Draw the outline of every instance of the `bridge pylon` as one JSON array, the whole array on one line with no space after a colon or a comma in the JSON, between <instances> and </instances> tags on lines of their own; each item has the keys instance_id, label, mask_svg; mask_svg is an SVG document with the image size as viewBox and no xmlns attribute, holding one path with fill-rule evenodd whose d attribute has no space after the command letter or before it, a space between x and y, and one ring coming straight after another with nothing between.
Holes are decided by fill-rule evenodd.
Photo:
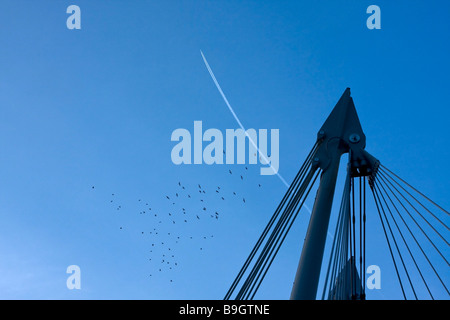
<instances>
[{"instance_id":1,"label":"bridge pylon","mask_svg":"<svg viewBox=\"0 0 450 320\"><path fill-rule=\"evenodd\" d=\"M290 298L294 300L316 300L317 291L321 269L326 239L341 156L345 153L349 153L349 173L352 177L359 176L371 176L376 170L378 161L365 151L366 139L361 126L349 88L347 88L317 134L318 147L313 159L312 167L321 169L322 173L305 239Z\"/></svg>"}]
</instances>

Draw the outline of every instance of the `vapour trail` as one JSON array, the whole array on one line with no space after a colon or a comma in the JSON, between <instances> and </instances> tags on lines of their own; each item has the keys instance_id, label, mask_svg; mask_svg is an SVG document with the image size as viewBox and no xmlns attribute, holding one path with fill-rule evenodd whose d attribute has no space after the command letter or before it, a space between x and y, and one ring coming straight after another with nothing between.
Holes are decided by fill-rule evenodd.
<instances>
[{"instance_id":1,"label":"vapour trail","mask_svg":"<svg viewBox=\"0 0 450 320\"><path fill-rule=\"evenodd\" d=\"M201 54L204 62L209 72L209 73L226 104L238 124L245 133L249 140L253 146L264 160L266 163L270 163L269 161L265 156L263 153L262 154L256 144L250 136L248 135L246 130L239 119L228 101L217 80L204 55L202 51L200 51ZM284 186L289 187L289 185L283 177L277 172L276 173L280 180L286 185ZM275 172L275 170L271 164L270 164L270 168Z\"/></svg>"},{"instance_id":2,"label":"vapour trail","mask_svg":"<svg viewBox=\"0 0 450 320\"><path fill-rule=\"evenodd\" d=\"M238 124L245 133L254 147L258 152L264 159L266 163L269 163L268 159L266 158L264 154L261 153L259 149L255 143L247 133L244 127L233 109L227 99L219 84L202 51L200 50L201 55L210 75L228 108L237 122ZM277 175L287 188L289 185L283 177L277 172ZM305 207L311 215L311 211L309 207L305 204L304 205ZM271 167L274 171L275 173L275 171L271 164Z\"/></svg>"}]
</instances>

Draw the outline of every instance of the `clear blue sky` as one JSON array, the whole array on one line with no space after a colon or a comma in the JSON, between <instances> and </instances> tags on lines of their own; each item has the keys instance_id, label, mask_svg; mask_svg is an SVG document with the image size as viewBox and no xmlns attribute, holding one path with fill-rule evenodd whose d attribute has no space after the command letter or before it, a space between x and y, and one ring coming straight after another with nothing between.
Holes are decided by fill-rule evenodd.
<instances>
[{"instance_id":1,"label":"clear blue sky","mask_svg":"<svg viewBox=\"0 0 450 320\"><path fill-rule=\"evenodd\" d=\"M180 127L193 131L194 120L201 120L205 128L232 129L239 128L210 78L200 54L202 49L235 111L246 128L280 130L280 174L290 182L315 141L316 133L346 87L350 87L367 140L367 150L389 168L446 208L450 208L449 123L450 80L449 3L445 1L129 1L96 1L2 0L0 8L0 299L222 299L228 288L287 188L277 176L259 176L259 165L194 165L175 166L170 159L172 131ZM256 297L263 299L288 299L308 219L306 211L298 220ZM394 283L395 276L375 217L367 263L379 265L382 271L382 289L368 292L368 299L402 298ZM81 267L81 290L66 289L66 267L73 264ZM73 3L81 7L81 30L66 29L67 7ZM366 8L373 3L381 8L381 30L368 30ZM220 213L220 218L194 217L203 207ZM223 201L214 193L218 185L226 196ZM188 211L189 223L183 223L182 207ZM198 193L198 183L208 194ZM175 205L164 196L177 200Z\"/></svg>"}]
</instances>

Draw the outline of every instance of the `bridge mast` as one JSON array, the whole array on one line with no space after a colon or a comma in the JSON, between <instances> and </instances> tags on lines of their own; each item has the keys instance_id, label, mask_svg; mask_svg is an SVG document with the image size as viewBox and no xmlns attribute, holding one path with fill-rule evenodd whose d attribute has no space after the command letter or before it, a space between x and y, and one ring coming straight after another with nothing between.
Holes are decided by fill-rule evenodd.
<instances>
[{"instance_id":1,"label":"bridge mast","mask_svg":"<svg viewBox=\"0 0 450 320\"><path fill-rule=\"evenodd\" d=\"M316 299L318 285L326 238L341 156L345 153L350 153L350 167L352 176L361 176L370 175L377 160L364 150L366 141L353 101L350 95L350 89L347 88L318 133L317 139L320 144L316 152L313 165L319 166L322 170L320 182L310 220L298 267L291 294L291 300L312 300Z\"/></svg>"}]
</instances>

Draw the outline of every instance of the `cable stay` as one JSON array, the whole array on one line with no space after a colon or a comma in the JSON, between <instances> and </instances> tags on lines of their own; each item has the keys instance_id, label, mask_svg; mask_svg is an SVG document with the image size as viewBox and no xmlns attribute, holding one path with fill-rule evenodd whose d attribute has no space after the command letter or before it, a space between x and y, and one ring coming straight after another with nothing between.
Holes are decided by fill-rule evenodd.
<instances>
[{"instance_id":1,"label":"cable stay","mask_svg":"<svg viewBox=\"0 0 450 320\"><path fill-rule=\"evenodd\" d=\"M225 296L225 300L231 299L236 290L235 300L246 300L253 299L267 272L277 254L306 199L320 172L317 166L313 164L313 158L317 149L319 144L317 142L311 150L306 159L274 213L231 286ZM248 274L245 280L242 279L245 274ZM239 291L237 288L240 283L242 283ZM252 266L251 270L247 272L250 266ZM260 255L256 258L257 252Z\"/></svg>"},{"instance_id":2,"label":"cable stay","mask_svg":"<svg viewBox=\"0 0 450 320\"><path fill-rule=\"evenodd\" d=\"M407 212L409 216L427 239L433 247L450 268L450 265L448 261L431 238L430 237L425 231L424 229L408 210L404 203L402 203L400 198L396 197L398 193L414 210L418 215L424 219L424 220L431 228L447 245L448 247L448 243L446 239L429 223L427 219L425 219L421 213L413 206L411 204L391 182L381 175L380 176L383 182L386 181L396 192L397 193L393 193L397 200L402 205L403 209Z\"/></svg>"},{"instance_id":3,"label":"cable stay","mask_svg":"<svg viewBox=\"0 0 450 320\"><path fill-rule=\"evenodd\" d=\"M390 173L406 185L423 197L427 200L432 204L448 215L450 216L450 213L444 209L432 200L415 188L402 179L397 175L384 166L382 165L381 164L381 169L383 169L389 172Z\"/></svg>"},{"instance_id":4,"label":"cable stay","mask_svg":"<svg viewBox=\"0 0 450 320\"><path fill-rule=\"evenodd\" d=\"M335 233L335 238L333 242L322 294L322 299L337 300L365 300L365 283L364 278L359 276L364 274L366 257L365 246L365 230L366 216L365 211L366 207L365 186L366 181L365 176L358 175L356 171L349 162L347 172ZM358 261L359 263L359 274L358 271Z\"/></svg>"},{"instance_id":5,"label":"cable stay","mask_svg":"<svg viewBox=\"0 0 450 320\"><path fill-rule=\"evenodd\" d=\"M450 231L450 228L432 212L427 208L417 199L412 195L401 185L386 172L382 170L381 172L380 170L380 174L387 179L395 183L403 190L413 199L423 208L429 213L443 226L448 230L446 231ZM446 243L448 245L450 244L441 236L439 232L437 232L435 228L430 224L426 218L421 215L421 216L426 222L429 226L433 228ZM416 212L420 212L407 200L406 196L402 195L404 198ZM444 212L446 212L445 209Z\"/></svg>"},{"instance_id":6,"label":"cable stay","mask_svg":"<svg viewBox=\"0 0 450 320\"><path fill-rule=\"evenodd\" d=\"M407 249L409 254L410 255L419 274L431 298L434 299L429 287L419 267L417 262L400 229L393 215L391 210L389 208L389 204L387 203L383 193L389 198L390 202L410 233L416 242L419 246L422 252L423 252L423 250L417 242L417 241L410 229L403 218L400 214L397 208L394 203L390 197L386 192L386 190L382 184L380 184L381 188L380 190L380 188L376 186L378 192L382 197L385 204L388 209L397 229L398 230Z\"/></svg>"},{"instance_id":7,"label":"cable stay","mask_svg":"<svg viewBox=\"0 0 450 320\"><path fill-rule=\"evenodd\" d=\"M425 291L430 299L436 299L432 291L438 289L436 284L439 283L444 291L450 296L448 289L436 266L437 261L432 262L430 258L430 252L426 252L425 245L418 236L422 235L445 264L448 272L449 262L430 233L425 231L426 226L433 232L435 238L442 241L448 248L448 241L425 216L427 212L435 218L436 223L444 226L447 231L449 227L427 208L397 181L398 176L391 171L383 170L378 171L376 176L369 182L388 246L403 296L406 300L408 295L405 284L402 280L401 273L405 277L414 298L419 300L419 292L416 288L420 283L427 291L420 290L420 294ZM429 202L442 211L447 212L416 189L412 190L421 195ZM432 287L430 284L433 274L438 281ZM412 214L411 209L423 220L418 221ZM427 267L431 268L432 273L425 273L422 268ZM404 214L414 223L412 224L405 219ZM412 199L419 203L419 207L414 205ZM426 212L420 212L420 206ZM405 181L401 180L406 185L410 186ZM438 265L442 268L442 262Z\"/></svg>"}]
</instances>

